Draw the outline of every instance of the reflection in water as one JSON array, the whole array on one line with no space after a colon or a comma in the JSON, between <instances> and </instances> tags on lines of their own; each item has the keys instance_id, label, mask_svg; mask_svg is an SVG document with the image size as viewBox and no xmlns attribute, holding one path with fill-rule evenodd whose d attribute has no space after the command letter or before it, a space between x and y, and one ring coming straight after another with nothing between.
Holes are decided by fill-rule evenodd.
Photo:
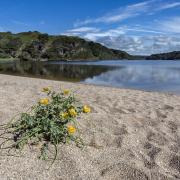
<instances>
[{"instance_id":1,"label":"reflection in water","mask_svg":"<svg viewBox=\"0 0 180 180\"><path fill-rule=\"evenodd\" d=\"M57 80L76 81L82 81L87 78L90 77L96 76L102 73L106 72L110 70L115 69L115 67L99 65L97 66L90 66L74 64L54 64L46 62L21 62L17 61L13 63L4 63L0 64L0 73L25 76L26 76L51 79Z\"/></svg>"},{"instance_id":2,"label":"reflection in water","mask_svg":"<svg viewBox=\"0 0 180 180\"><path fill-rule=\"evenodd\" d=\"M92 78L87 78L84 83L91 83L95 84L108 85L118 87L132 88L137 89L158 91L175 92L179 94L180 92L180 69L178 68L159 67L153 66L143 66L137 65L139 66L128 66L124 68L120 69L112 70L101 74Z\"/></svg>"},{"instance_id":3,"label":"reflection in water","mask_svg":"<svg viewBox=\"0 0 180 180\"><path fill-rule=\"evenodd\" d=\"M56 62L25 62L3 63L0 64L0 73L17 75L44 78L58 80L62 80L71 81L104 85L119 87L140 89L145 90L163 91L167 91L174 92L180 94L180 61L117 61L100 61L98 62L74 62L70 63Z\"/></svg>"}]
</instances>

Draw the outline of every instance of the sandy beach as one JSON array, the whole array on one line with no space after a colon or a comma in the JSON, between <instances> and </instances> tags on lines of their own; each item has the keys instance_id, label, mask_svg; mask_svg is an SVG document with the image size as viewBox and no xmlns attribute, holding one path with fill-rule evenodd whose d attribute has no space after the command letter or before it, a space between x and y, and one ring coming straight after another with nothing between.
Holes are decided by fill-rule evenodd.
<instances>
[{"instance_id":1,"label":"sandy beach","mask_svg":"<svg viewBox=\"0 0 180 180\"><path fill-rule=\"evenodd\" d=\"M37 158L38 152L37 148L25 148L21 157L13 157L0 155L0 180L6 179L39 180L58 180L131 180L144 180L148 179L153 180L180 179L180 96L169 94L114 88L63 82L12 76L6 75L0 75L0 124L6 123L15 115L26 110L45 95L41 92L42 87L51 86L57 91L60 89L69 89L76 92L83 104L88 104L92 109L92 113L83 116L78 120L83 139L86 145L83 150L73 145L59 145L58 159L53 165L48 171L49 163Z\"/></svg>"}]
</instances>

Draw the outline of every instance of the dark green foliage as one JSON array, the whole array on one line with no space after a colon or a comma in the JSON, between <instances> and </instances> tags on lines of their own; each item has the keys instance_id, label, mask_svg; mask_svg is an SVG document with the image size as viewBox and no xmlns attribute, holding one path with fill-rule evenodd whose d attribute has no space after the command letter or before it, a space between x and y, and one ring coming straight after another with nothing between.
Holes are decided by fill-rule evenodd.
<instances>
[{"instance_id":1,"label":"dark green foliage","mask_svg":"<svg viewBox=\"0 0 180 180\"><path fill-rule=\"evenodd\" d=\"M116 51L108 48L98 43L87 41L83 39L78 37L68 36L53 36L46 34L42 34L36 31L32 32L31 31L27 32L24 32L16 34L13 34L9 32L5 33L0 33L0 47L1 51L0 53L0 57L17 57L23 60L35 60L33 61L42 60L94 60L109 59L107 60L114 59L132 59L132 56L122 51L116 50Z\"/></svg>"},{"instance_id":2,"label":"dark green foliage","mask_svg":"<svg viewBox=\"0 0 180 180\"><path fill-rule=\"evenodd\" d=\"M48 42L49 38L48 34L39 34L38 36L38 40L44 44L44 43Z\"/></svg>"},{"instance_id":3,"label":"dark green foliage","mask_svg":"<svg viewBox=\"0 0 180 180\"><path fill-rule=\"evenodd\" d=\"M175 52L164 53L158 54L154 54L150 56L149 56L145 59L150 60L180 60L180 51L173 51Z\"/></svg>"},{"instance_id":4,"label":"dark green foliage","mask_svg":"<svg viewBox=\"0 0 180 180\"><path fill-rule=\"evenodd\" d=\"M10 58L10 55L6 53L3 49L0 49L0 58Z\"/></svg>"},{"instance_id":5,"label":"dark green foliage","mask_svg":"<svg viewBox=\"0 0 180 180\"><path fill-rule=\"evenodd\" d=\"M12 149L17 149L22 150L26 144L32 146L32 145L41 144L40 151L40 158L44 159L48 158L47 154L50 146L55 146L55 152L53 162L56 158L57 154L57 148L58 144L65 144L71 141L75 143L78 147L84 147L81 138L75 134L74 134L77 128L76 120L79 115L83 112L83 106L79 105L79 104L75 97L72 93L68 94L62 93L64 92L57 93L53 91L49 90L49 88L44 88L48 96L47 98L42 99L27 112L23 113L15 119L6 125L1 125L1 131L3 128L4 132L0 136L1 139L6 139L0 145L0 150L7 149L11 150ZM74 110L75 115L69 110ZM73 128L73 133L72 131L69 127ZM7 144L11 141L10 145ZM66 116L62 115L66 113Z\"/></svg>"},{"instance_id":6,"label":"dark green foliage","mask_svg":"<svg viewBox=\"0 0 180 180\"><path fill-rule=\"evenodd\" d=\"M44 47L44 43L38 40L33 40L32 42L27 44L23 50L22 48L21 54L18 56L22 59L27 60L40 60L41 58L41 53Z\"/></svg>"}]
</instances>

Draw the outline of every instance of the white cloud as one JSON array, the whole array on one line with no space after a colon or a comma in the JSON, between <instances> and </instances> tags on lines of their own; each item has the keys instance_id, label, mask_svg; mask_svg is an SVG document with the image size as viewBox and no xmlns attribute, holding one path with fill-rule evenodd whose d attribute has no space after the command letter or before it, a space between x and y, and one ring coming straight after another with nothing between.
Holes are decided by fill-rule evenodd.
<instances>
[{"instance_id":1,"label":"white cloud","mask_svg":"<svg viewBox=\"0 0 180 180\"><path fill-rule=\"evenodd\" d=\"M176 33L180 33L180 17L172 17L174 18L170 18L167 20L163 21L159 23L159 29L165 32Z\"/></svg>"},{"instance_id":2,"label":"white cloud","mask_svg":"<svg viewBox=\"0 0 180 180\"><path fill-rule=\"evenodd\" d=\"M162 4L161 6L156 9L157 10L164 10L177 7L180 7L180 2L176 2L172 3Z\"/></svg>"},{"instance_id":3,"label":"white cloud","mask_svg":"<svg viewBox=\"0 0 180 180\"><path fill-rule=\"evenodd\" d=\"M156 53L167 52L172 50L176 50L180 49L180 38L174 38L170 37L164 32L152 29L150 29L139 26L130 27L126 26L122 26L114 29L104 30L100 30L99 28L97 32L96 33L96 28L90 27L85 27L73 29L67 32L69 32L70 33L65 35L77 35L84 38L98 42L110 48L118 49L123 50L131 54L140 55L147 55ZM135 32L142 32L145 34L142 36L136 36L131 34Z\"/></svg>"},{"instance_id":4,"label":"white cloud","mask_svg":"<svg viewBox=\"0 0 180 180\"><path fill-rule=\"evenodd\" d=\"M79 21L74 24L75 27L89 24L96 23L112 23L119 22L126 19L137 16L138 15L143 12L146 12L149 7L150 3L151 3L155 0L149 0L144 2L131 5L127 6L123 8L117 9L114 13L110 13L105 15L104 16L93 19L87 19L83 21Z\"/></svg>"},{"instance_id":5,"label":"white cloud","mask_svg":"<svg viewBox=\"0 0 180 180\"><path fill-rule=\"evenodd\" d=\"M165 1L161 0L148 0L146 1L126 6L127 7L122 7L99 17L86 19L83 21L79 21L74 24L75 28L67 31L65 35L74 35L79 36L84 38L102 43L102 44L111 48L123 50L128 52L131 54L138 54L147 55L157 53L167 52L171 51L180 50L180 37L176 37L174 36L180 33L180 17L174 17L164 20L158 20L158 19L146 22L141 22L141 17L146 16L154 15L156 13L173 8L177 8L180 7L180 2L176 1L173 2L169 0ZM134 18L138 16L140 25L136 25L131 24L131 26L127 25L119 26L118 23L130 18ZM93 27L93 24L98 24L98 27L102 27L103 22L103 29ZM116 28L111 28L113 27L108 25L113 22L113 26L116 25ZM89 24L92 27L88 27Z\"/></svg>"},{"instance_id":6,"label":"white cloud","mask_svg":"<svg viewBox=\"0 0 180 180\"><path fill-rule=\"evenodd\" d=\"M139 26L140 27L136 26L134 27L120 27L117 29L122 29L127 32L141 32L155 34L164 34L166 33L158 30L150 29L149 29Z\"/></svg>"},{"instance_id":7,"label":"white cloud","mask_svg":"<svg viewBox=\"0 0 180 180\"><path fill-rule=\"evenodd\" d=\"M62 35L71 36L80 36L83 37L81 35L83 34L76 32L64 32L66 33L62 33ZM55 34L58 35L59 35L59 33Z\"/></svg>"},{"instance_id":8,"label":"white cloud","mask_svg":"<svg viewBox=\"0 0 180 180\"><path fill-rule=\"evenodd\" d=\"M123 50L128 52L131 54L141 54L145 55L155 53L163 52L163 49L166 50L167 42L167 40L169 44L170 40L165 35L166 33L159 30L144 28L139 25L135 26L122 26L112 29L107 30L103 30L97 29L93 27L83 27L74 29L67 31L66 35L72 35L79 36L86 39L99 42L104 45L111 48ZM170 50L170 46L179 47L179 45L177 42L172 45L172 43L168 47ZM131 34L136 34L136 32L141 32L141 36L141 37L133 35ZM158 37L159 38L154 38L154 37ZM143 32L144 36L142 36ZM173 42L175 42L174 39ZM158 47L157 49L155 48Z\"/></svg>"},{"instance_id":9,"label":"white cloud","mask_svg":"<svg viewBox=\"0 0 180 180\"><path fill-rule=\"evenodd\" d=\"M163 2L163 0L150 0L130 5L117 9L113 12L109 12L109 13L104 15L100 17L94 18L90 18L83 21L78 21L74 23L74 25L75 27L82 26L90 24L101 23L115 23L120 22L127 19L132 18L143 15L151 15L158 12L159 11L166 10L171 8L180 7L180 2Z\"/></svg>"},{"instance_id":10,"label":"white cloud","mask_svg":"<svg viewBox=\"0 0 180 180\"><path fill-rule=\"evenodd\" d=\"M125 34L126 32L124 28L117 28L106 30L102 30L97 28L91 27L82 27L80 28L72 29L65 32L64 34L67 35L74 35L78 36L77 35L87 39L95 41L97 38L102 37L110 36L111 37L116 37L120 35Z\"/></svg>"},{"instance_id":11,"label":"white cloud","mask_svg":"<svg viewBox=\"0 0 180 180\"><path fill-rule=\"evenodd\" d=\"M85 38L95 41L97 39L101 37L107 37L105 36L114 37L118 37L119 35L128 34L130 32L139 32L155 34L165 34L164 32L156 30L148 29L141 27L134 27L123 26L112 29L106 30L101 30L96 28L90 27L83 27L70 30L69 30L64 34L69 35L78 35Z\"/></svg>"},{"instance_id":12,"label":"white cloud","mask_svg":"<svg viewBox=\"0 0 180 180\"><path fill-rule=\"evenodd\" d=\"M105 37L97 39L96 41L111 48L123 50L131 54L138 55L148 55L156 53L161 53L165 52L176 51L180 49L180 37L169 36L163 35L141 36L136 36L120 35L122 36L114 37Z\"/></svg>"},{"instance_id":13,"label":"white cloud","mask_svg":"<svg viewBox=\"0 0 180 180\"><path fill-rule=\"evenodd\" d=\"M122 34L124 34L126 33L122 30L117 30L119 29L115 30L112 30L104 31L97 33L88 33L84 35L84 39L85 38L95 41L99 38L102 37L106 37L107 36L112 37L116 37Z\"/></svg>"},{"instance_id":14,"label":"white cloud","mask_svg":"<svg viewBox=\"0 0 180 180\"><path fill-rule=\"evenodd\" d=\"M68 30L64 33L63 32L64 35L73 36L78 36L85 37L85 35L87 35L89 33L95 34L99 32L100 30L100 29L92 27L79 27L81 28L76 28Z\"/></svg>"},{"instance_id":15,"label":"white cloud","mask_svg":"<svg viewBox=\"0 0 180 180\"><path fill-rule=\"evenodd\" d=\"M81 28L77 28L69 30L67 31L71 33L71 32L74 33L78 33L91 32L97 32L100 30L98 28L90 27L79 27Z\"/></svg>"}]
</instances>

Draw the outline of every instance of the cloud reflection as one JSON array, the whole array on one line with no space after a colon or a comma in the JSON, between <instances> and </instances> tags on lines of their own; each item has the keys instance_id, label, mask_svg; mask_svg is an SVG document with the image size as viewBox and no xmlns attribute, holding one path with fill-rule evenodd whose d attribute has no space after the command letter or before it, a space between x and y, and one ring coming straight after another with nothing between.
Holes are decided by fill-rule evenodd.
<instances>
[{"instance_id":1,"label":"cloud reflection","mask_svg":"<svg viewBox=\"0 0 180 180\"><path fill-rule=\"evenodd\" d=\"M92 78L88 78L83 82L88 83L104 85L119 87L132 88L145 90L172 91L172 92L176 91L180 92L180 69L178 68L172 68L160 66L143 66L140 65L136 66L127 66L123 68L118 69L109 71L93 77Z\"/></svg>"}]
</instances>

